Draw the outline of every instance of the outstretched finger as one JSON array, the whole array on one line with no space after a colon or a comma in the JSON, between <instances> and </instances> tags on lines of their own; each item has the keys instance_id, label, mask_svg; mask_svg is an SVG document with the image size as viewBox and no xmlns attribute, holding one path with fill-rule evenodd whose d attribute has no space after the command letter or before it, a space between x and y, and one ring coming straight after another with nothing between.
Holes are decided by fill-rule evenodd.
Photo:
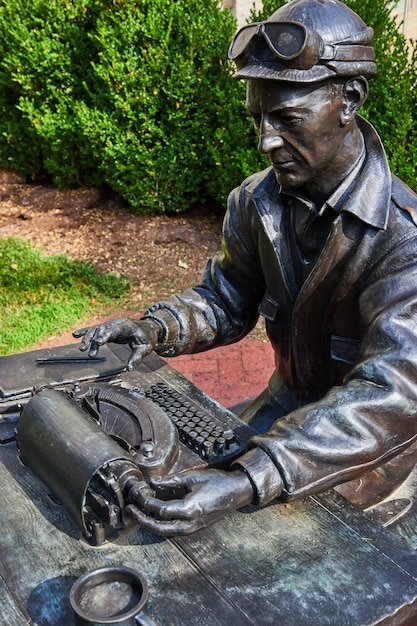
<instances>
[{"instance_id":1,"label":"outstretched finger","mask_svg":"<svg viewBox=\"0 0 417 626\"><path fill-rule=\"evenodd\" d=\"M147 482L141 481L136 484L130 489L129 494L129 501L139 506L143 506L145 499L154 495L153 491Z\"/></svg>"},{"instance_id":2,"label":"outstretched finger","mask_svg":"<svg viewBox=\"0 0 417 626\"><path fill-rule=\"evenodd\" d=\"M95 340L92 340L89 347L88 356L93 359L96 357L99 351L99 347L100 347Z\"/></svg>"},{"instance_id":3,"label":"outstretched finger","mask_svg":"<svg viewBox=\"0 0 417 626\"><path fill-rule=\"evenodd\" d=\"M176 499L165 501L167 500L161 500L153 496L146 496L142 500L141 504L146 513L157 519L167 519L171 520L176 519L189 519L193 517L192 513L189 509L185 500Z\"/></svg>"},{"instance_id":4,"label":"outstretched finger","mask_svg":"<svg viewBox=\"0 0 417 626\"><path fill-rule=\"evenodd\" d=\"M80 350L84 351L88 349L88 357L94 358L98 353L100 346L112 339L112 326L103 324L99 326L93 327L87 330L82 339L80 346Z\"/></svg>"},{"instance_id":5,"label":"outstretched finger","mask_svg":"<svg viewBox=\"0 0 417 626\"><path fill-rule=\"evenodd\" d=\"M142 527L146 530L158 535L168 536L187 535L192 533L201 528L201 525L196 520L160 520L148 517L148 516L133 505L128 505L127 510L138 523Z\"/></svg>"},{"instance_id":6,"label":"outstretched finger","mask_svg":"<svg viewBox=\"0 0 417 626\"><path fill-rule=\"evenodd\" d=\"M150 484L156 489L160 488L167 489L173 489L188 488L189 486L190 472L185 472L176 474L161 476L154 476L150 478Z\"/></svg>"},{"instance_id":7,"label":"outstretched finger","mask_svg":"<svg viewBox=\"0 0 417 626\"><path fill-rule=\"evenodd\" d=\"M78 329L72 332L72 334L74 338L78 338L82 337L88 332L89 328L90 327L85 327L87 328Z\"/></svg>"},{"instance_id":8,"label":"outstretched finger","mask_svg":"<svg viewBox=\"0 0 417 626\"><path fill-rule=\"evenodd\" d=\"M97 327L84 328L74 332L73 335L76 337L82 337L79 347L80 351L85 351L89 348L89 356L95 356L98 350L98 347L95 340L97 332Z\"/></svg>"}]
</instances>

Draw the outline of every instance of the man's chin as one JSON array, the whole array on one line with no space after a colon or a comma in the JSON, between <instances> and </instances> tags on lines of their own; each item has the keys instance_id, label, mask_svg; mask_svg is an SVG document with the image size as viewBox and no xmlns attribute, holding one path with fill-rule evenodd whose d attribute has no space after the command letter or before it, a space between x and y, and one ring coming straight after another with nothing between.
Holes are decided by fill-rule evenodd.
<instances>
[{"instance_id":1,"label":"man's chin","mask_svg":"<svg viewBox=\"0 0 417 626\"><path fill-rule=\"evenodd\" d=\"M302 186L305 182L301 177L294 172L284 172L275 168L274 167L275 176L277 181L279 185L285 188L298 188Z\"/></svg>"}]
</instances>

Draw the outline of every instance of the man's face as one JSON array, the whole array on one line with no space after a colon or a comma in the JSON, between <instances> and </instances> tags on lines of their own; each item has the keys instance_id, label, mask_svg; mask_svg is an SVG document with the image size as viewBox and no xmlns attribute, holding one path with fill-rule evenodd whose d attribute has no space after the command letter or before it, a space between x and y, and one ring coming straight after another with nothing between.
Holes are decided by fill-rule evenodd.
<instances>
[{"instance_id":1,"label":"man's face","mask_svg":"<svg viewBox=\"0 0 417 626\"><path fill-rule=\"evenodd\" d=\"M327 84L317 86L283 83L277 81L258 79L249 79L247 87L247 109L253 118L255 129L259 138L259 150L267 155L274 169L278 183L285 187L305 187L306 191L316 186L323 177L334 177L335 186L338 182L338 174L344 169L343 160L343 145L346 135L346 131L341 123L342 96L340 87Z\"/></svg>"}]
</instances>

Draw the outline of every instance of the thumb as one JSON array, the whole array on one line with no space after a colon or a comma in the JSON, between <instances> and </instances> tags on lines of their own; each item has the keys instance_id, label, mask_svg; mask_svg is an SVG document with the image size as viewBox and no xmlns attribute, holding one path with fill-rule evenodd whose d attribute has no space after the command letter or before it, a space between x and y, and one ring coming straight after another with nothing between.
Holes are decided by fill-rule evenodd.
<instances>
[{"instance_id":1,"label":"thumb","mask_svg":"<svg viewBox=\"0 0 417 626\"><path fill-rule=\"evenodd\" d=\"M127 363L127 367L128 371L132 371L143 359L145 357L151 353L153 349L153 346L149 344L140 344L132 347L132 353Z\"/></svg>"}]
</instances>

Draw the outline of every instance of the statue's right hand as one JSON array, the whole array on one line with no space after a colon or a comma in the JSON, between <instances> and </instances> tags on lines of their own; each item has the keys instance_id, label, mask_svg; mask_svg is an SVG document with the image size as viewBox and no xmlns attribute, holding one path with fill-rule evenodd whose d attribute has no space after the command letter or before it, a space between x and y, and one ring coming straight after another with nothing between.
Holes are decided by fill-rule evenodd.
<instances>
[{"instance_id":1,"label":"statue's right hand","mask_svg":"<svg viewBox=\"0 0 417 626\"><path fill-rule=\"evenodd\" d=\"M135 320L127 318L121 318L104 323L99 325L77 330L72 333L75 338L82 338L80 345L80 351L88 351L88 356L94 358L97 356L100 346L106 343L111 342L122 344L128 343L132 350L132 354L127 364L127 369L130 371L146 356L151 353L156 346L158 342L161 326L154 320L147 319L139 320Z\"/></svg>"}]
</instances>

